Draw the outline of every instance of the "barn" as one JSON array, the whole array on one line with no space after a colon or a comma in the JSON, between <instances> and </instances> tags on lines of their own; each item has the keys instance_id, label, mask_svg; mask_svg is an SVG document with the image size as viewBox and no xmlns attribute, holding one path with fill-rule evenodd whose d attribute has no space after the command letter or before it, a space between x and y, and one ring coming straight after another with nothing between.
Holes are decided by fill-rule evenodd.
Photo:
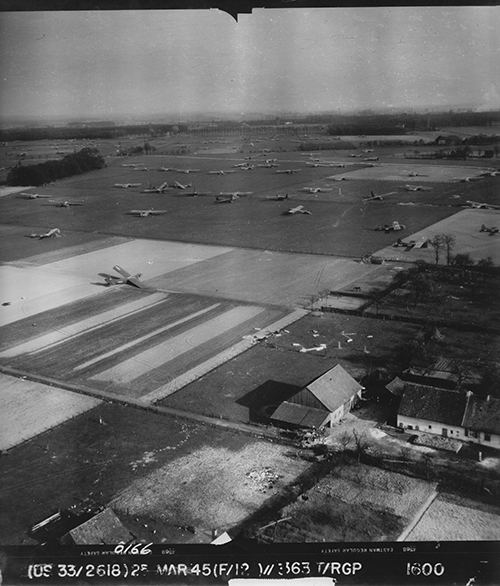
<instances>
[{"instance_id":1,"label":"barn","mask_svg":"<svg viewBox=\"0 0 500 586\"><path fill-rule=\"evenodd\" d=\"M363 388L342 366L338 364L310 383L286 401L282 402L271 416L271 420L279 425L291 427L314 428L331 427L338 422L349 412L359 399Z\"/></svg>"}]
</instances>

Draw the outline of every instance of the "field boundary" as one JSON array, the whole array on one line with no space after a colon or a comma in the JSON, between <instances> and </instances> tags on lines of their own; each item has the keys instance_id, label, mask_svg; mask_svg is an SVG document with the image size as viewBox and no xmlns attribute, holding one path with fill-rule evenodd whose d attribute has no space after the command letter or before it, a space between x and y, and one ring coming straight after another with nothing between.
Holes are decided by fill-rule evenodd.
<instances>
[{"instance_id":1,"label":"field boundary","mask_svg":"<svg viewBox=\"0 0 500 586\"><path fill-rule=\"evenodd\" d=\"M435 487L433 491L429 496L420 508L417 513L412 520L400 535L397 539L398 542L406 540L408 536L418 523L430 507L439 494Z\"/></svg>"},{"instance_id":2,"label":"field boundary","mask_svg":"<svg viewBox=\"0 0 500 586\"><path fill-rule=\"evenodd\" d=\"M203 376L229 360L248 350L260 341L272 333L280 330L301 318L309 312L305 310L298 309L259 331L255 334L246 337L241 341L226 349L160 387L143 396L141 400L147 400L153 404L173 394L188 384Z\"/></svg>"},{"instance_id":3,"label":"field boundary","mask_svg":"<svg viewBox=\"0 0 500 586\"><path fill-rule=\"evenodd\" d=\"M191 420L206 425L214 426L229 430L247 434L258 438L274 440L286 444L290 443L280 437L278 428L262 428L238 422L234 422L224 419L193 413L179 409L155 405L140 399L132 398L79 384L63 381L17 369L6 365L0 365L0 372L18 378L22 378L81 394L87 395L106 402L119 404L152 412L157 414Z\"/></svg>"}]
</instances>

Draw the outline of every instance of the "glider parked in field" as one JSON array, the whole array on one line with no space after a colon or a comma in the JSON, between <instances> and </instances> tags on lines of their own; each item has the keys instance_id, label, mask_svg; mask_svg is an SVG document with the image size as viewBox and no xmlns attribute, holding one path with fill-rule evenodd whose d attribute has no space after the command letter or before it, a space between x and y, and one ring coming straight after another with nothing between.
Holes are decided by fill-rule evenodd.
<instances>
[{"instance_id":1,"label":"glider parked in field","mask_svg":"<svg viewBox=\"0 0 500 586\"><path fill-rule=\"evenodd\" d=\"M283 201L288 199L288 193L286 194L277 194L274 196L267 198L268 200L275 201Z\"/></svg>"},{"instance_id":2,"label":"glider parked in field","mask_svg":"<svg viewBox=\"0 0 500 586\"><path fill-rule=\"evenodd\" d=\"M479 202L475 201L467 200L465 206L465 207L469 207L475 209L491 209L493 210L500 209L500 206L484 203L486 202Z\"/></svg>"},{"instance_id":3,"label":"glider parked in field","mask_svg":"<svg viewBox=\"0 0 500 586\"><path fill-rule=\"evenodd\" d=\"M48 238L56 238L61 237L61 233L59 228L51 228L53 229L49 229L46 233L34 233L27 235L28 237L33 238L43 239Z\"/></svg>"},{"instance_id":4,"label":"glider parked in field","mask_svg":"<svg viewBox=\"0 0 500 586\"><path fill-rule=\"evenodd\" d=\"M371 196L363 198L363 201L383 201L383 196L381 195L377 195L372 191L371 190L370 195Z\"/></svg>"},{"instance_id":5,"label":"glider parked in field","mask_svg":"<svg viewBox=\"0 0 500 586\"><path fill-rule=\"evenodd\" d=\"M312 187L305 187L300 190L302 191L313 194L327 192L331 191L333 190L328 188Z\"/></svg>"},{"instance_id":6,"label":"glider parked in field","mask_svg":"<svg viewBox=\"0 0 500 586\"><path fill-rule=\"evenodd\" d=\"M68 208L72 206L80 206L84 205L84 202L80 200L79 201L65 200L52 200L52 199L48 201L52 203L56 206L59 207Z\"/></svg>"},{"instance_id":7,"label":"glider parked in field","mask_svg":"<svg viewBox=\"0 0 500 586\"><path fill-rule=\"evenodd\" d=\"M246 196L251 195L254 193L249 191L244 192L240 191L234 191L232 192L221 192L220 191L219 196L229 196L242 197Z\"/></svg>"},{"instance_id":8,"label":"glider parked in field","mask_svg":"<svg viewBox=\"0 0 500 586\"><path fill-rule=\"evenodd\" d=\"M142 193L164 193L169 187L168 182L163 183L157 187L149 187L143 190L142 189Z\"/></svg>"},{"instance_id":9,"label":"glider parked in field","mask_svg":"<svg viewBox=\"0 0 500 586\"><path fill-rule=\"evenodd\" d=\"M219 194L215 199L215 203L222 203L220 204L229 203L234 203L232 202L239 198L239 196L234 194L225 195Z\"/></svg>"},{"instance_id":10,"label":"glider parked in field","mask_svg":"<svg viewBox=\"0 0 500 586\"><path fill-rule=\"evenodd\" d=\"M31 199L50 198L54 196L49 195L42 195L38 194L26 193L23 192L16 196L18 198L27 199Z\"/></svg>"},{"instance_id":11,"label":"glider parked in field","mask_svg":"<svg viewBox=\"0 0 500 586\"><path fill-rule=\"evenodd\" d=\"M490 236L491 235L497 234L499 232L499 228L495 226L493 227L488 227L484 224L482 224L480 230L480 232L488 232Z\"/></svg>"},{"instance_id":12,"label":"glider parked in field","mask_svg":"<svg viewBox=\"0 0 500 586\"><path fill-rule=\"evenodd\" d=\"M301 169L285 169L281 170L276 170L275 173L280 174L293 174L297 173L301 171Z\"/></svg>"},{"instance_id":13,"label":"glider parked in field","mask_svg":"<svg viewBox=\"0 0 500 586\"><path fill-rule=\"evenodd\" d=\"M99 276L103 277L106 283L106 286L121 284L129 284L142 289L145 285L141 280L142 273L137 273L136 275L132 275L127 271L118 265L115 265L112 269L121 275L120 276L104 273L98 273Z\"/></svg>"},{"instance_id":14,"label":"glider parked in field","mask_svg":"<svg viewBox=\"0 0 500 586\"><path fill-rule=\"evenodd\" d=\"M162 215L167 213L167 210L158 210L148 209L146 210L131 210L126 214L133 215L139 217L146 217L156 215Z\"/></svg>"},{"instance_id":15,"label":"glider parked in field","mask_svg":"<svg viewBox=\"0 0 500 586\"><path fill-rule=\"evenodd\" d=\"M186 174L195 173L200 171L200 169L184 169L174 168L169 170L174 172Z\"/></svg>"},{"instance_id":16,"label":"glider parked in field","mask_svg":"<svg viewBox=\"0 0 500 586\"><path fill-rule=\"evenodd\" d=\"M188 188L192 187L192 184L183 184L178 181L176 181L171 185L170 186L171 188L184 190Z\"/></svg>"},{"instance_id":17,"label":"glider parked in field","mask_svg":"<svg viewBox=\"0 0 500 586\"><path fill-rule=\"evenodd\" d=\"M399 231L403 230L407 227L405 225L401 224L397 221L394 221L390 224L386 224L377 226L375 229L377 231L386 231L384 232Z\"/></svg>"},{"instance_id":18,"label":"glider parked in field","mask_svg":"<svg viewBox=\"0 0 500 586\"><path fill-rule=\"evenodd\" d=\"M136 187L138 187L143 184L139 183L117 183L113 185L115 186L114 187L126 189Z\"/></svg>"},{"instance_id":19,"label":"glider parked in field","mask_svg":"<svg viewBox=\"0 0 500 586\"><path fill-rule=\"evenodd\" d=\"M236 171L235 169L229 170L225 170L221 169L219 170L214 170L208 171L208 174L225 175L231 173L235 173Z\"/></svg>"},{"instance_id":20,"label":"glider parked in field","mask_svg":"<svg viewBox=\"0 0 500 586\"><path fill-rule=\"evenodd\" d=\"M283 213L286 215L304 214L312 215L310 214L312 214L309 210L305 209L303 205L301 205L291 208Z\"/></svg>"},{"instance_id":21,"label":"glider parked in field","mask_svg":"<svg viewBox=\"0 0 500 586\"><path fill-rule=\"evenodd\" d=\"M405 190L408 191L414 192L423 191L429 191L433 188L429 187L427 187L420 185L414 185L416 186L410 185L409 184L405 186Z\"/></svg>"}]
</instances>

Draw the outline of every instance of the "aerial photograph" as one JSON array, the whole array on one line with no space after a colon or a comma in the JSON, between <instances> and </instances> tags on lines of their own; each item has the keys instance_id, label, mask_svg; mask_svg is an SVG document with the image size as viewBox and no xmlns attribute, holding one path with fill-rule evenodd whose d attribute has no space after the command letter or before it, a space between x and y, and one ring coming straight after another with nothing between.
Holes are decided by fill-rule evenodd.
<instances>
[{"instance_id":1,"label":"aerial photograph","mask_svg":"<svg viewBox=\"0 0 500 586\"><path fill-rule=\"evenodd\" d=\"M500 151L500 8L492 6L294 8L292 0L285 9L256 8L235 18L222 10L33 11L0 13L0 542L5 546L149 544L218 544L244 540L258 544L404 542L494 542L500 539Z\"/></svg>"}]
</instances>

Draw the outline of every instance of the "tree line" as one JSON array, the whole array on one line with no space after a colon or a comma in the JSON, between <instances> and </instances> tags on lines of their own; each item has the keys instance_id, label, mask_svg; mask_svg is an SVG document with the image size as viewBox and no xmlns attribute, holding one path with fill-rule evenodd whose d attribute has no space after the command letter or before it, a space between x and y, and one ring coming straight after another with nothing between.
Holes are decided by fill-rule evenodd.
<instances>
[{"instance_id":1,"label":"tree line","mask_svg":"<svg viewBox=\"0 0 500 586\"><path fill-rule=\"evenodd\" d=\"M62 178L80 174L93 170L102 168L106 165L104 159L97 149L87 147L75 153L67 155L60 160L50 161L33 165L24 165L20 161L17 166L11 169L8 174L6 180L7 185L18 186L39 186Z\"/></svg>"},{"instance_id":2,"label":"tree line","mask_svg":"<svg viewBox=\"0 0 500 586\"><path fill-rule=\"evenodd\" d=\"M144 124L140 125L134 125L91 127L64 127L22 128L0 129L0 141L17 141L50 140L87 139L91 140L117 138L129 135L138 135L159 136L169 133L176 134L187 130L187 125L171 124Z\"/></svg>"}]
</instances>

